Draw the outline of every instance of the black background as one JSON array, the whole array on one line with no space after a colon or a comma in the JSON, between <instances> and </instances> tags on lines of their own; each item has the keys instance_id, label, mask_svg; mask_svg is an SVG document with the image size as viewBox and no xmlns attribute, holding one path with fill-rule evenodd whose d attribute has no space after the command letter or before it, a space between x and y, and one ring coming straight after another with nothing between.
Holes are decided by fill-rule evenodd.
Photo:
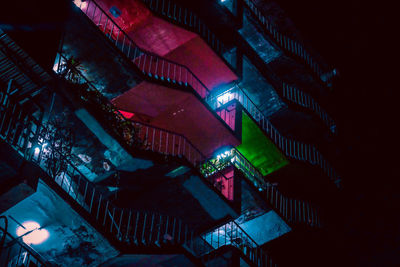
<instances>
[{"instance_id":1,"label":"black background","mask_svg":"<svg viewBox=\"0 0 400 267\"><path fill-rule=\"evenodd\" d=\"M337 242L334 247L341 247L345 253L337 253L347 257L351 257L354 263L364 266L400 266L400 211L399 207L400 197L398 186L400 161L398 141L400 136L398 131L400 122L399 101L399 63L396 59L399 47L395 41L399 38L398 9L386 2L353 0L327 1L305 0L301 1L277 0L278 4L284 9L305 38L328 62L339 70L340 76L332 93L332 99L335 107L334 114L342 142L346 145L344 179L344 197L342 218L338 218L342 224L336 235L337 239L332 238L332 242Z\"/></svg>"}]
</instances>

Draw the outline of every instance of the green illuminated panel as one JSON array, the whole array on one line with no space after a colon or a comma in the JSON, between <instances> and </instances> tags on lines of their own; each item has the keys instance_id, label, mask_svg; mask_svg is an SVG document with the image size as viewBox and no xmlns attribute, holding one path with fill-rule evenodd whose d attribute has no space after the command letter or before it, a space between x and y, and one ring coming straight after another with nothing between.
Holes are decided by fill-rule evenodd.
<instances>
[{"instance_id":1,"label":"green illuminated panel","mask_svg":"<svg viewBox=\"0 0 400 267\"><path fill-rule=\"evenodd\" d=\"M256 123L244 112L242 112L242 144L237 147L237 150L241 153L264 175L269 174L281 168L289 163L285 157L270 139L265 136L265 135Z\"/></svg>"}]
</instances>

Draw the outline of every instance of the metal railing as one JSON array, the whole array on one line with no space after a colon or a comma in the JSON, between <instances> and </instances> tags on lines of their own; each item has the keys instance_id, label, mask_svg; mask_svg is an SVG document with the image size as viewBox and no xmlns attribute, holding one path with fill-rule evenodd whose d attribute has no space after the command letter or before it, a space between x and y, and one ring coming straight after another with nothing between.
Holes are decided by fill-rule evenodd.
<instances>
[{"instance_id":1,"label":"metal railing","mask_svg":"<svg viewBox=\"0 0 400 267\"><path fill-rule=\"evenodd\" d=\"M105 232L108 232L121 242L129 244L140 244L149 246L154 245L158 246L171 243L181 245L198 257L205 254L199 251L194 248L194 230L190 230L188 225L176 218L152 212L136 211L115 207L111 201L92 183L88 181L85 177L62 151L55 145L46 145L48 134L46 126L42 125L43 110L30 100L21 104L13 97L18 95L18 90L12 90L11 80L6 90L0 89L0 138L9 144L27 160L37 163L62 190L88 213L91 219L95 220ZM54 155L58 166L57 171L46 162L49 152ZM73 72L67 72L65 76L74 75ZM25 109L29 104L29 112ZM91 84L86 80L85 84ZM32 108L38 109L34 112ZM123 119L119 114L119 118Z\"/></svg>"},{"instance_id":2,"label":"metal railing","mask_svg":"<svg viewBox=\"0 0 400 267\"><path fill-rule=\"evenodd\" d=\"M75 85L80 86L79 96L85 101L93 106L94 108L101 109L98 115L102 115L103 120L108 122L106 123L111 126L112 131L122 139L127 145L137 149L151 151L166 155L183 157L197 169L201 166L202 162L206 161L207 157L197 148L183 135L153 126L148 125L140 122L136 122L125 118L113 104L98 91L94 85L77 69L72 65L68 63L68 59L61 54L58 54L58 61L56 71L59 75L68 80L72 81ZM233 178L228 178L221 173L218 177L205 175L205 179L213 185L218 184L218 180L223 179L229 188L233 188ZM224 196L229 200L233 200L233 193L229 189ZM218 190L222 195L222 188L216 187Z\"/></svg>"},{"instance_id":3,"label":"metal railing","mask_svg":"<svg viewBox=\"0 0 400 267\"><path fill-rule=\"evenodd\" d=\"M216 36L202 20L191 10L179 4L172 0L142 0L143 3L153 12L159 16L181 25L193 32L199 34L209 45L213 50L225 60L228 60L222 55L229 50L226 47ZM234 65L233 61L228 63L232 66Z\"/></svg>"},{"instance_id":4,"label":"metal railing","mask_svg":"<svg viewBox=\"0 0 400 267\"><path fill-rule=\"evenodd\" d=\"M35 117L30 113L27 112L19 105L12 103L11 98L13 94L11 91L12 82L10 80L7 90L5 91L0 90L0 137L8 143L15 149L25 158L29 158L32 142L29 140L36 139L39 133L38 125L41 119L41 114L39 119Z\"/></svg>"},{"instance_id":5,"label":"metal railing","mask_svg":"<svg viewBox=\"0 0 400 267\"><path fill-rule=\"evenodd\" d=\"M246 177L258 188L261 188L262 194L266 200L276 212L288 222L298 224L305 224L312 226L322 227L321 219L317 208L307 201L290 198L282 194L278 189L265 179L259 171L237 150L233 149L232 151L233 159L232 163L243 172Z\"/></svg>"},{"instance_id":6,"label":"metal railing","mask_svg":"<svg viewBox=\"0 0 400 267\"><path fill-rule=\"evenodd\" d=\"M141 71L149 76L158 79L165 80L180 84L189 85L203 98L209 95L210 91L196 76L188 67L161 57L138 47L132 40L106 13L94 0L88 0L83 8L81 1L80 9L97 25L102 25L101 22L105 23L104 27L99 27L114 43ZM201 35L211 48L223 57L224 46L195 13L177 4L170 0L143 0L150 10L160 15L173 20L178 23L182 23L188 27L193 31ZM333 133L336 127L334 122L329 116L312 97L297 88L290 86L281 81L282 85L283 97L294 103L312 110L318 115Z\"/></svg>"},{"instance_id":7,"label":"metal railing","mask_svg":"<svg viewBox=\"0 0 400 267\"><path fill-rule=\"evenodd\" d=\"M0 249L0 266L8 267L17 266L15 267L24 266L37 266L39 267L44 266L48 266L43 258L35 251L31 247L24 243L20 241L20 238L15 238L9 234L6 230L0 227L0 236L5 237L5 241L3 245Z\"/></svg>"},{"instance_id":8,"label":"metal railing","mask_svg":"<svg viewBox=\"0 0 400 267\"><path fill-rule=\"evenodd\" d=\"M232 246L238 248L251 262L257 266L276 266L268 254L234 221L227 222L228 223L216 228L211 231L204 234L194 242L197 249L197 251L201 251L201 254L204 255L208 254L214 250L224 246Z\"/></svg>"},{"instance_id":9,"label":"metal railing","mask_svg":"<svg viewBox=\"0 0 400 267\"><path fill-rule=\"evenodd\" d=\"M280 47L303 60L322 81L327 82L328 78L332 78L332 76L325 78L321 77L327 73L330 73L330 71L325 71L321 65L323 65L317 61L304 46L304 45L294 40L280 32L277 26L272 23L265 17L252 0L243 0L246 6L262 25L264 30L269 34Z\"/></svg>"},{"instance_id":10,"label":"metal railing","mask_svg":"<svg viewBox=\"0 0 400 267\"><path fill-rule=\"evenodd\" d=\"M110 200L84 176L63 152L58 150L56 146L50 148L46 145L46 127L34 118L28 114L23 117L19 115L23 113L23 107L7 98L3 94L0 108L0 121L7 123L1 124L0 131L0 137L8 143L28 160L30 160L36 163L77 203L100 225L109 233L113 235L120 241L130 243L148 245L154 244L159 245L170 242L176 244L183 244L189 242L193 235L193 231L179 219L151 212L136 211L115 207ZM54 154L60 167L56 173L48 161L47 163L49 151ZM25 127L27 122L35 127ZM31 132L25 130L34 128Z\"/></svg>"},{"instance_id":11,"label":"metal railing","mask_svg":"<svg viewBox=\"0 0 400 267\"><path fill-rule=\"evenodd\" d=\"M158 213L142 211L135 211L131 209L117 207L100 190L84 176L63 152L58 150L56 146L50 148L47 144L46 127L27 113L21 112L23 107L11 99L8 94L1 91L0 106L0 120L6 124L1 123L0 137L7 142L25 158L39 165L60 188L74 201L87 212L91 219L101 226L104 232L113 236L119 241L131 245L155 246L159 247L165 245L181 245L198 258L206 254L196 246L194 241L199 239L191 228L179 219ZM242 249L248 258L257 262L261 260L259 249L252 251L248 250L244 243L240 245L233 244ZM47 162L49 151L56 157L59 168L56 173ZM25 128L27 120L34 126L32 132L20 131ZM247 238L247 234L240 229L240 236ZM21 117L20 114L27 114Z\"/></svg>"},{"instance_id":12,"label":"metal railing","mask_svg":"<svg viewBox=\"0 0 400 267\"><path fill-rule=\"evenodd\" d=\"M196 14L187 8L178 4L173 0L142 0L150 10L160 16L168 19L187 27L192 31L200 35L208 44L218 54L223 58L223 53L227 51L224 45ZM280 88L275 88L282 91L281 96L293 103L312 110L329 128L335 134L336 127L335 123L331 117L327 113L310 95L295 87L283 82L277 77L274 77L279 80ZM233 62L229 62L231 66L233 66Z\"/></svg>"},{"instance_id":13,"label":"metal railing","mask_svg":"<svg viewBox=\"0 0 400 267\"><path fill-rule=\"evenodd\" d=\"M307 201L291 198L284 195L259 172L257 168L252 165L236 148L232 148L226 156L212 165L221 170L228 166L233 165L242 172L247 179L254 185L257 190L259 190L266 201L284 220L290 224L305 224L314 227L322 227L319 209ZM208 172L211 173L214 171L214 167L209 167Z\"/></svg>"},{"instance_id":14,"label":"metal railing","mask_svg":"<svg viewBox=\"0 0 400 267\"><path fill-rule=\"evenodd\" d=\"M164 58L138 47L135 43L101 7L93 0L88 0L84 2L81 1L79 7L86 15L114 44L120 51L124 54L146 75L155 79L169 82L175 84L177 83L181 85L190 86L203 98L208 95L209 91L208 89L190 69L183 65Z\"/></svg>"},{"instance_id":15,"label":"metal railing","mask_svg":"<svg viewBox=\"0 0 400 267\"><path fill-rule=\"evenodd\" d=\"M267 118L241 88L236 84L234 87L218 95L209 95L206 99L207 102L214 110L224 105L233 100L236 100L241 103L244 108L252 117L264 131L267 135L280 149L287 156L294 159L312 164L320 167L331 180L339 187L340 177L330 164L314 145L304 143L282 136Z\"/></svg>"},{"instance_id":16,"label":"metal railing","mask_svg":"<svg viewBox=\"0 0 400 267\"><path fill-rule=\"evenodd\" d=\"M336 134L336 123L328 114L319 104L319 103L315 101L313 97L297 88L289 85L283 82L282 87L282 93L283 97L294 103L311 110L318 116L329 129L332 133Z\"/></svg>"}]
</instances>

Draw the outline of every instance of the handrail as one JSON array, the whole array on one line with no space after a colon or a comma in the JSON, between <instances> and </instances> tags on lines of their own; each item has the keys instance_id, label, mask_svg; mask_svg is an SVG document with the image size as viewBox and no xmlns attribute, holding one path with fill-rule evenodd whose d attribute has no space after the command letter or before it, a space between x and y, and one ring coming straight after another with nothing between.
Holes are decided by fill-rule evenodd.
<instances>
[{"instance_id":1,"label":"handrail","mask_svg":"<svg viewBox=\"0 0 400 267\"><path fill-rule=\"evenodd\" d=\"M226 60L222 54L228 50L225 46L207 26L193 11L174 2L170 0L141 0L151 11L164 18L167 18L177 23L183 24L192 31L200 35L209 45L216 53ZM232 61L228 63L232 65Z\"/></svg>"},{"instance_id":2,"label":"handrail","mask_svg":"<svg viewBox=\"0 0 400 267\"><path fill-rule=\"evenodd\" d=\"M32 248L28 245L20 241L19 238L15 238L4 229L0 225L0 230L6 238L7 242L4 243L4 247L0 248L0 265L4 264L4 266L30 266L33 264L39 267L43 266L47 266L46 262L42 256Z\"/></svg>"},{"instance_id":3,"label":"handrail","mask_svg":"<svg viewBox=\"0 0 400 267\"><path fill-rule=\"evenodd\" d=\"M164 58L138 47L134 42L102 8L93 0L88 0L84 8L82 6L82 1L80 8L95 24L96 11L98 7L107 19L103 31L107 35L108 35L106 26L109 20L112 25L112 31L114 26L118 29L117 39L115 41L115 45L124 52L124 46L119 47L118 45L119 31L124 35L123 43L125 43L125 36L130 43L133 44L138 51L142 51L145 55L143 61L140 59L133 62L144 72L147 68L147 74L152 77L164 79L164 68L168 69L167 79L171 80L175 80L169 77L169 65L165 68L163 61L161 64L160 60L168 62L168 64L175 64L181 68L185 68L201 85L205 92L202 90L198 91L194 85L193 80L189 83L200 95L203 98L210 94L210 90L201 81L187 66L172 61ZM281 81L279 81L283 93L280 95L288 100L303 107L310 109L316 113L334 134L336 127L334 122L329 116L312 97L295 87L289 85ZM222 44L197 16L186 8L184 8L184 12L181 11L183 7L177 6L174 2L173 7L174 13L181 14L178 16L168 13L173 9L168 9L166 14L164 9L165 4L158 5L157 3L153 9L153 0L143 0L152 11L157 11L166 16L179 22L183 21L182 14L185 13L185 18L189 16L189 24L190 26L193 17L193 26L195 31L201 33L207 32L206 36L201 36L206 39L209 45L214 48L213 43ZM90 3L92 1L96 8L94 10L92 16L88 14ZM203 25L205 31L197 30L195 21L199 25ZM186 77L184 84L187 85L190 78ZM156 60L156 65L152 67L155 58ZM168 0L168 6L170 6L171 0ZM149 56L148 61L146 64L147 56ZM130 52L128 50L128 59L129 57ZM102 16L98 19L101 21ZM176 69L174 75L176 77ZM136 50L133 54L136 55ZM134 56L135 60L138 57ZM141 63L144 66L140 67ZM220 47L218 44L216 48Z\"/></svg>"},{"instance_id":4,"label":"handrail","mask_svg":"<svg viewBox=\"0 0 400 267\"><path fill-rule=\"evenodd\" d=\"M197 245L203 247L203 254L207 254L213 249L217 249L224 246L230 245L235 247L242 251L245 256L253 263L257 266L273 266L271 258L268 255L235 221L231 221L223 225L203 234L201 240L202 244Z\"/></svg>"},{"instance_id":5,"label":"handrail","mask_svg":"<svg viewBox=\"0 0 400 267\"><path fill-rule=\"evenodd\" d=\"M178 156L186 158L195 168L199 168L207 158L204 154L189 141L185 136L153 126L148 125L140 122L136 122L126 119L110 101L102 95L90 81L77 69L72 65L67 65L68 60L60 52L56 72L68 80L73 75L74 82L80 84L86 84L88 87L80 92L81 95L86 101L91 102L97 107L102 107L102 111L106 114L106 119L114 126L113 131L123 139L128 146L174 156ZM222 188L216 187L218 177L206 176L206 180L212 184L222 195ZM226 181L231 189L233 185L233 178L227 178L224 174L219 173L219 176ZM228 200L233 200L233 192L228 190L225 196ZM215 179L211 181L208 179Z\"/></svg>"},{"instance_id":6,"label":"handrail","mask_svg":"<svg viewBox=\"0 0 400 267\"><path fill-rule=\"evenodd\" d=\"M130 59L142 72L155 79L166 80L169 82L176 83L187 86L189 84L203 98L209 94L209 90L193 72L187 67L183 65L164 58L139 47L97 3L93 0L88 0L84 2L81 2L79 7L95 25L99 26L99 29L114 43L116 47ZM95 7L90 8L92 3ZM85 6L81 4L86 2Z\"/></svg>"},{"instance_id":7,"label":"handrail","mask_svg":"<svg viewBox=\"0 0 400 267\"><path fill-rule=\"evenodd\" d=\"M0 137L7 142L19 153L26 159L37 163L67 194L85 210L100 224L102 224L104 230L108 230L108 223L110 226L110 234L113 234L121 242L149 245L153 244L160 246L160 240L165 243L174 243L183 245L184 249L188 247L195 256L200 256L199 252L194 249L194 230L189 230L187 224L183 225L181 220L158 214L159 220L155 213L139 212L132 215L132 210L129 210L129 217L126 209L113 208L111 214L112 203L104 197L102 193L90 182L86 178L69 159L63 152L52 146L45 145L49 138L46 134L47 128L41 124L42 115L38 120L34 117L33 113L24 111L23 106L19 103L14 102L14 99L9 97L9 92L4 92L0 89ZM50 169L49 164L42 164L48 154L45 150L49 150L57 157L57 163L60 163L61 171L57 173Z\"/></svg>"},{"instance_id":8,"label":"handrail","mask_svg":"<svg viewBox=\"0 0 400 267\"><path fill-rule=\"evenodd\" d=\"M77 168L63 152L54 147L44 146L47 142L46 137L46 127L39 122L32 120L32 116L27 113L25 118L20 116L21 105L7 100L7 103L2 102L0 108L1 121L7 121L7 127L0 126L0 137L4 140L13 144L13 148L19 152L28 150L28 153L22 154L26 159L34 162L40 166L68 195L91 215L91 217L119 240L123 242L148 245L153 244L160 245L164 242L171 242L179 244L183 244L190 241L189 236L193 237L193 230L189 231L189 227L179 219L151 212L132 211L131 209L126 209L115 207L110 200L107 199ZM60 172L55 174L47 162L47 158L46 153L53 153L61 164L62 168ZM26 121L35 125L32 130L27 133L23 131ZM12 143L9 136L17 137L17 142ZM4 127L8 129L7 133L3 134ZM161 228L161 222L165 222L163 230ZM155 229L158 224L158 229Z\"/></svg>"},{"instance_id":9,"label":"handrail","mask_svg":"<svg viewBox=\"0 0 400 267\"><path fill-rule=\"evenodd\" d=\"M285 35L278 30L278 27L268 20L257 7L253 0L244 0L244 2L248 8L261 24L263 28L275 41L280 47L300 58L308 65L311 69L323 82L327 83L329 79L333 77L333 75L327 78L321 77L327 73L331 71L324 71L321 63L318 63L317 60L312 57L309 51L307 51L305 47L297 41L296 41Z\"/></svg>"},{"instance_id":10,"label":"handrail","mask_svg":"<svg viewBox=\"0 0 400 267\"><path fill-rule=\"evenodd\" d=\"M288 83L282 82L282 93L283 97L303 107L307 108L311 110L320 118L333 134L337 133L336 132L336 124L334 120L330 116L319 104L313 97L306 93L296 87L286 84Z\"/></svg>"},{"instance_id":11,"label":"handrail","mask_svg":"<svg viewBox=\"0 0 400 267\"><path fill-rule=\"evenodd\" d=\"M214 109L216 109L235 99L240 102L245 109L253 118L264 131L267 135L280 149L286 156L300 161L307 162L313 165L318 165L339 188L340 177L329 163L314 145L304 143L282 136L266 117L259 109L255 103L251 100L238 84L235 84L232 88L218 95L210 95L206 98L206 102Z\"/></svg>"},{"instance_id":12,"label":"handrail","mask_svg":"<svg viewBox=\"0 0 400 267\"><path fill-rule=\"evenodd\" d=\"M232 148L228 154L220 162L212 164L219 169L224 169L226 166L233 165L241 171L245 176L262 194L267 202L286 222L294 224L305 224L311 226L322 227L321 220L318 209L309 202L288 197L284 195L258 171L258 169L251 164L236 148ZM215 170L213 166L212 168L207 171L211 172ZM208 162L212 160L211 158Z\"/></svg>"},{"instance_id":13,"label":"handrail","mask_svg":"<svg viewBox=\"0 0 400 267\"><path fill-rule=\"evenodd\" d=\"M7 136L0 135L2 139L9 141L9 134L14 135L19 133L17 145L11 146L19 152L28 150L24 157L38 164L61 189L74 201L88 213L91 219L101 226L105 233L112 235L119 241L130 245L161 246L169 244L182 246L197 257L202 257L205 253L200 249L193 243L199 237L195 237L195 231L179 219L153 212L135 211L131 209L115 207L111 201L91 182L85 177L63 152L54 147L45 146L46 141L46 127L36 121L31 122L35 125L34 130L25 135L20 132L19 128L24 128L24 123L19 123L19 119L29 123L33 116L28 114L23 118L14 114L21 108L19 104L13 103L8 99L7 103L1 102L0 109L0 120L8 120L9 129ZM254 262L261 262L268 259L265 252L263 258L260 258L261 253L258 249L249 251L254 248L256 244L241 228L234 224L242 239L247 241L239 244L237 239L233 245L241 249L247 257ZM63 168L56 175L46 162L49 150L57 156L57 160ZM246 246L250 240L253 247Z\"/></svg>"},{"instance_id":14,"label":"handrail","mask_svg":"<svg viewBox=\"0 0 400 267\"><path fill-rule=\"evenodd\" d=\"M262 194L266 200L274 209L280 215L289 223L293 223L308 224L306 225L322 227L318 209L309 202L303 200L299 200L285 196L265 178L262 175L238 150L234 148L232 154L234 159L232 163L245 174L246 177L256 185L254 186L261 188ZM252 177L256 177L256 182L251 179ZM259 182L263 180L263 184Z\"/></svg>"},{"instance_id":15,"label":"handrail","mask_svg":"<svg viewBox=\"0 0 400 267\"><path fill-rule=\"evenodd\" d=\"M170 0L142 0L150 10L161 16L182 24L190 28L194 32L199 34L218 55L223 59L225 59L223 54L226 50L224 45L196 14L187 8L181 6ZM298 88L281 81L277 76L273 77L278 80L277 90L281 90L282 92L280 96L296 104L309 109L316 113L319 118L327 125L332 133L336 133L336 126L334 121L320 105L308 94ZM232 66L232 62L228 63Z\"/></svg>"},{"instance_id":16,"label":"handrail","mask_svg":"<svg viewBox=\"0 0 400 267\"><path fill-rule=\"evenodd\" d=\"M258 116L263 117L258 119L248 110L252 114L254 119L262 126L264 130L271 138L284 151L286 155L298 160L306 161L314 165L318 164L324 171L332 179L336 182L338 181L338 176L331 166L325 159L319 151L314 146L307 144L302 143L282 136L272 125L261 112L258 111ZM88 14L90 3L94 3L95 7L98 7L101 12L99 18L100 22L103 14L107 17L106 24L108 23L108 17L113 24L111 31L111 36L114 25L119 30L116 42L117 44L119 35L121 31L124 35L124 39L123 43L124 45L126 35L131 44L134 44L130 37L125 34L122 30L93 0L90 0L85 8L86 10L86 14L90 18ZM206 97L206 99L210 99L210 95L204 94L199 93L202 97ZM92 18L95 18L96 10L94 7ZM247 102L251 101L246 94ZM124 48L122 44L122 52ZM135 49L139 49L136 45ZM205 101L211 105L209 101ZM151 61L149 65L151 68ZM104 29L106 29L105 25ZM197 89L193 87L195 90ZM255 107L257 110L259 109ZM129 51L128 56L129 58Z\"/></svg>"},{"instance_id":17,"label":"handrail","mask_svg":"<svg viewBox=\"0 0 400 267\"><path fill-rule=\"evenodd\" d=\"M181 245L189 248L189 251L200 257L204 255L203 250L198 250L194 244L194 230L189 229L188 225L184 223L179 219L153 212L135 211L131 209L121 208L115 207L112 202L105 197L77 168L62 152L53 147L44 146L46 140L43 134L46 129L42 124L36 124L39 135L31 131L28 137L18 138L21 142L17 142L22 146L14 147L18 151L29 149L30 152L26 158L31 160L39 165L69 197L87 212L91 218L100 225L105 232L112 235L119 241L128 244L151 246L162 246L170 243L174 245ZM234 245L242 250L252 261L261 262L262 258L258 258L261 252L257 251L247 251L254 247L255 242L241 229L236 224L236 232L239 232L242 239L246 238L246 243L240 244L236 242ZM55 174L46 163L45 149L57 154L58 160L64 167L60 173ZM9 116L10 124L16 127L10 131L16 133L21 125L18 124L19 116ZM4 118L6 112L10 110L15 111L18 104L10 103L8 107L1 106L1 110L5 111L2 117ZM40 152L36 152L32 153L33 148L40 148ZM252 247L246 247L250 239ZM0 136L7 141L7 136Z\"/></svg>"}]
</instances>

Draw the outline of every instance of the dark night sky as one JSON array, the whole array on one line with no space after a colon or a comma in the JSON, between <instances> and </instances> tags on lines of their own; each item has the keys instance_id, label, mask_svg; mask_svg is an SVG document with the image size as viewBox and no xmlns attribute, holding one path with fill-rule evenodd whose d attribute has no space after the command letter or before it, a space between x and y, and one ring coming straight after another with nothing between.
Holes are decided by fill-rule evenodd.
<instances>
[{"instance_id":1,"label":"dark night sky","mask_svg":"<svg viewBox=\"0 0 400 267\"><path fill-rule=\"evenodd\" d=\"M341 137L347 148L344 160L347 164L344 171L344 193L342 227L343 238L338 245L348 252L347 257L351 257L362 266L400 266L400 211L399 207L400 195L396 182L400 177L398 169L399 149L398 143L399 103L398 82L396 82L398 67L395 61L396 47L394 40L399 31L395 29L396 9L383 2L370 2L358 0L323 1L309 0L298 1L286 0L276 0L286 12L303 35L327 61L339 69L341 76L332 95L335 107L334 117L336 118Z\"/></svg>"}]
</instances>

